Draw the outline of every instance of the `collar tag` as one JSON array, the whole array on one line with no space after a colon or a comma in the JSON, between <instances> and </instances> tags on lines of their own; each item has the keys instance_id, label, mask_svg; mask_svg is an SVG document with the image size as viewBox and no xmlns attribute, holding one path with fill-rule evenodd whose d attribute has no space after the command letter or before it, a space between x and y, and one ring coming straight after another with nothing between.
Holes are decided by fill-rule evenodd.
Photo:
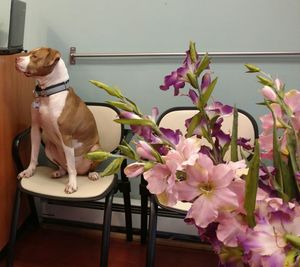
<instances>
[{"instance_id":1,"label":"collar tag","mask_svg":"<svg viewBox=\"0 0 300 267\"><path fill-rule=\"evenodd\" d=\"M36 98L32 103L32 108L37 109L39 109L40 105L40 102L38 98Z\"/></svg>"}]
</instances>

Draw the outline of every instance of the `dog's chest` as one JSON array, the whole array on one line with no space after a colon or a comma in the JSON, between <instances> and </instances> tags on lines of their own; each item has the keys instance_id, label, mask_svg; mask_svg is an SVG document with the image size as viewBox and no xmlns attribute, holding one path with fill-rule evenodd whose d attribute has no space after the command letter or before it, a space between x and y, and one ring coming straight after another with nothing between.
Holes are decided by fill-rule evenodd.
<instances>
[{"instance_id":1,"label":"dog's chest","mask_svg":"<svg viewBox=\"0 0 300 267\"><path fill-rule=\"evenodd\" d=\"M37 110L39 118L39 123L44 135L51 139L56 138L60 136L58 124L58 119L61 114L62 114L65 104L66 96L67 96L67 92L61 92L61 93L48 97L40 97L35 100L33 104L33 108Z\"/></svg>"}]
</instances>

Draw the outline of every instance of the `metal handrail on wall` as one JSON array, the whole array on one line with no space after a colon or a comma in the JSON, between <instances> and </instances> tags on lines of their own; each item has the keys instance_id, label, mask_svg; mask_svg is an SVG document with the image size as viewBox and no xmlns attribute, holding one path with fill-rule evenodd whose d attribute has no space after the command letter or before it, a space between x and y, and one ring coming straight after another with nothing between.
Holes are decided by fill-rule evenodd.
<instances>
[{"instance_id":1,"label":"metal handrail on wall","mask_svg":"<svg viewBox=\"0 0 300 267\"><path fill-rule=\"evenodd\" d=\"M71 47L69 55L69 61L71 65L76 65L76 58L114 58L137 57L181 57L185 56L185 53L167 52L153 52L141 53L137 52L133 53L76 53L76 47ZM275 51L273 52L208 52L209 56L214 57L275 57L279 56L283 57L300 56L300 51ZM204 55L206 53L197 53L200 55Z\"/></svg>"}]
</instances>

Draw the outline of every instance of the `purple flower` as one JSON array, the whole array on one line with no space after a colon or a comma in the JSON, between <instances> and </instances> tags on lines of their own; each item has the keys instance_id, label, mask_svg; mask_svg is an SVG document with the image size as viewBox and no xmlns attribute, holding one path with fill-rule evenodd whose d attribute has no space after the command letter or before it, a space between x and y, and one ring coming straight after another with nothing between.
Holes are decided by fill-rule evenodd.
<instances>
[{"instance_id":1,"label":"purple flower","mask_svg":"<svg viewBox=\"0 0 300 267\"><path fill-rule=\"evenodd\" d=\"M164 84L160 86L161 91L162 90L168 90L172 85L174 88L174 96L179 95L179 89L183 88L184 87L186 82L189 82L189 79L187 75L188 73L193 74L194 74L196 70L200 63L198 56L197 57L196 62L192 62L190 51L186 51L186 57L184 61L182 66L177 69L176 71L172 71L169 75L165 76L164 80Z\"/></svg>"},{"instance_id":2,"label":"purple flower","mask_svg":"<svg viewBox=\"0 0 300 267\"><path fill-rule=\"evenodd\" d=\"M199 97L197 93L194 91L196 90L190 89L188 95L190 99L191 99L193 104L196 105L198 102Z\"/></svg>"},{"instance_id":3,"label":"purple flower","mask_svg":"<svg viewBox=\"0 0 300 267\"><path fill-rule=\"evenodd\" d=\"M239 146L240 146L246 150L251 150L254 148L249 144L251 143L249 143L251 139L248 139L241 137L239 139L238 137L237 144Z\"/></svg>"},{"instance_id":4,"label":"purple flower","mask_svg":"<svg viewBox=\"0 0 300 267\"><path fill-rule=\"evenodd\" d=\"M216 101L210 105L205 108L205 109L209 116L213 117L217 115L223 116L230 115L231 115L233 111L233 107L228 105L224 105L220 102Z\"/></svg>"},{"instance_id":5,"label":"purple flower","mask_svg":"<svg viewBox=\"0 0 300 267\"><path fill-rule=\"evenodd\" d=\"M182 136L182 135L181 131L177 129L178 130L174 131L173 130L161 127L160 130L166 139L167 139L172 143L175 145L177 145L179 142L179 137Z\"/></svg>"}]
</instances>

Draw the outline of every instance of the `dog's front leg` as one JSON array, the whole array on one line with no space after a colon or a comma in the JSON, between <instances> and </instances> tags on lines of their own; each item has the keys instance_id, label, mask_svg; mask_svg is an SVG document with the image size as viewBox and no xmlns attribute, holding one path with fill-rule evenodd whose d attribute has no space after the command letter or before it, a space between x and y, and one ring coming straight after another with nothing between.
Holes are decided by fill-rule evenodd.
<instances>
[{"instance_id":1,"label":"dog's front leg","mask_svg":"<svg viewBox=\"0 0 300 267\"><path fill-rule=\"evenodd\" d=\"M74 149L73 147L69 147L63 144L63 147L65 154L69 179L68 183L65 188L65 192L69 194L73 193L73 192L77 191L77 173L75 163L75 154Z\"/></svg>"},{"instance_id":2,"label":"dog's front leg","mask_svg":"<svg viewBox=\"0 0 300 267\"><path fill-rule=\"evenodd\" d=\"M41 132L39 127L37 124L33 124L31 128L31 157L29 165L27 169L18 174L17 178L20 179L25 178L23 177L27 178L31 177L34 173L38 162L38 158L41 140Z\"/></svg>"}]
</instances>

